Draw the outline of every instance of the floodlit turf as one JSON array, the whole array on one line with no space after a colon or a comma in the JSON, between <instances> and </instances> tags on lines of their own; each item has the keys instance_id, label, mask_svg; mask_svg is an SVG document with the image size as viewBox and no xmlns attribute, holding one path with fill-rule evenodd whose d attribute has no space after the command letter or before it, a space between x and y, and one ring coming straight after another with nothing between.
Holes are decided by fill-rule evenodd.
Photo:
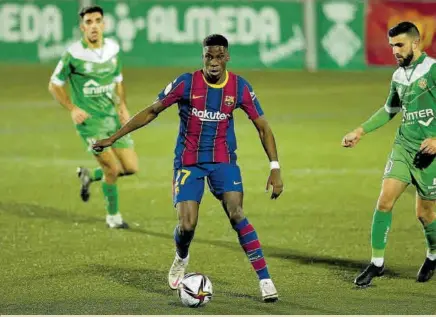
<instances>
[{"instance_id":1,"label":"floodlit turf","mask_svg":"<svg viewBox=\"0 0 436 317\"><path fill-rule=\"evenodd\" d=\"M240 109L235 116L239 149L238 153L244 181L246 214L258 232L271 273L280 294L280 302L273 304L261 303L257 280L219 204L207 190L201 207L199 225L192 245L189 271L202 272L210 277L214 288L214 298L208 306L200 309L182 308L175 293L168 289L166 277L174 255L172 235L177 219L171 203L172 161L178 126L177 110L175 106L160 115L156 122L133 134L140 160L140 174L119 180L121 212L132 227L129 231L106 230L104 220L105 212L99 183L93 184L89 203L81 203L75 170L77 165L96 166L74 131L69 114L52 100L46 89L51 67L2 65L0 104L1 166L0 191L0 314L436 314L435 298L436 280L423 284L416 283L414 278L425 256L424 236L414 213L414 190L410 187L396 205L386 256L387 277L374 280L374 286L363 290L354 289L352 281L370 257L370 225L374 206L379 192L381 176L399 118L363 140L356 149L342 149L339 142L345 133L363 121L384 103L389 88L390 70L351 73L329 72L318 73L245 71L241 73L251 82L271 124L277 140L285 191L278 201L270 201L264 190L270 167L254 128ZM129 107L133 113L153 101L158 92L183 69L141 69L125 71Z\"/></svg>"}]
</instances>

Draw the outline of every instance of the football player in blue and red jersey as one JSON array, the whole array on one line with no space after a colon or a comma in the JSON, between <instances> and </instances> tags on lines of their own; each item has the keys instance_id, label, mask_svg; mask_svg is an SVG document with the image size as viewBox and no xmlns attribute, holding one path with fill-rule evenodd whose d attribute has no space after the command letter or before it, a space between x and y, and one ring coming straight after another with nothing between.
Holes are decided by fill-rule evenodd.
<instances>
[{"instance_id":1,"label":"football player in blue and red jersey","mask_svg":"<svg viewBox=\"0 0 436 317\"><path fill-rule=\"evenodd\" d=\"M203 69L183 74L167 85L154 103L137 114L127 123L109 138L97 141L92 147L97 151L109 146L123 136L146 125L156 118L160 112L174 104L178 104L180 120L180 127L175 149L173 191L174 204L178 212L179 222L175 229L174 236L177 254L168 274L168 285L173 289L177 289L179 283L183 277L189 260L189 247L193 238L198 218L199 207L204 191L205 178L211 191L218 200L220 200L233 228L237 233L239 241L260 281L260 288L263 300L267 302L272 302L278 300L278 293L271 279L259 240L255 230L243 213L243 188L240 170L236 162L236 141L234 128L233 111L240 108L245 112L258 130L260 139L270 162L270 173L267 183L267 190L272 187L271 199L279 197L283 190L275 139L257 98L251 86L244 78L227 71L226 65L230 58L228 50L228 40L223 36L216 33L205 38L203 42Z\"/></svg>"}]
</instances>

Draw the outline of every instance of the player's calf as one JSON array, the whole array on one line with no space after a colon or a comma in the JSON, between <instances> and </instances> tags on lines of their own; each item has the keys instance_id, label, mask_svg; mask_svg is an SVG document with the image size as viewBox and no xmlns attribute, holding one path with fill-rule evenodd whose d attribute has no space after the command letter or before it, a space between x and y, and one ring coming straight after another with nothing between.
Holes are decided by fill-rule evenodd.
<instances>
[{"instance_id":1,"label":"player's calf","mask_svg":"<svg viewBox=\"0 0 436 317\"><path fill-rule=\"evenodd\" d=\"M176 289L179 283L185 274L185 272L189 259L189 248L194 236L198 218L198 202L191 200L183 201L177 204L177 209L179 218L179 222L174 231L174 238L176 249L176 255L168 274L168 284L171 289Z\"/></svg>"},{"instance_id":2,"label":"player's calf","mask_svg":"<svg viewBox=\"0 0 436 317\"><path fill-rule=\"evenodd\" d=\"M242 198L243 196L241 192L226 192L224 194L222 204L225 211L228 216L233 228L237 233L240 244L247 256L260 281L260 288L263 300L267 302L270 302L278 300L278 295L270 276L260 243L256 232L253 226L249 223L248 219L244 216L242 205Z\"/></svg>"},{"instance_id":3,"label":"player's calf","mask_svg":"<svg viewBox=\"0 0 436 317\"><path fill-rule=\"evenodd\" d=\"M263 251L256 232L254 228L245 217L242 221L233 224L233 229L237 232L240 245L241 245L247 256L260 281L260 286L262 297L264 301L275 301L278 299L278 295L269 273L266 261L264 258Z\"/></svg>"}]
</instances>

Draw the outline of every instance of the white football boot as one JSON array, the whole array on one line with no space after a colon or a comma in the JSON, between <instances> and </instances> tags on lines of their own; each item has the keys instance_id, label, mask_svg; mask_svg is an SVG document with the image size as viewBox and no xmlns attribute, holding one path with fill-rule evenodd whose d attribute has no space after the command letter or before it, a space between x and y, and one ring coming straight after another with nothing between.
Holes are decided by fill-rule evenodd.
<instances>
[{"instance_id":1,"label":"white football boot","mask_svg":"<svg viewBox=\"0 0 436 317\"><path fill-rule=\"evenodd\" d=\"M89 188L92 181L89 169L84 167L78 167L77 170L77 174L80 180L81 184L80 194L82 201L87 202L89 199L90 195Z\"/></svg>"},{"instance_id":2,"label":"white football boot","mask_svg":"<svg viewBox=\"0 0 436 317\"><path fill-rule=\"evenodd\" d=\"M171 267L168 274L168 283L170 288L174 290L176 290L177 289L180 282L183 278L185 275L185 271L189 261L189 253L187 257L183 259L179 257L179 256L176 251L176 253L175 258Z\"/></svg>"},{"instance_id":3,"label":"white football boot","mask_svg":"<svg viewBox=\"0 0 436 317\"><path fill-rule=\"evenodd\" d=\"M262 296L263 301L266 302L274 302L278 300L278 294L276 289L271 279L261 279L259 285L260 283L260 288Z\"/></svg>"}]
</instances>

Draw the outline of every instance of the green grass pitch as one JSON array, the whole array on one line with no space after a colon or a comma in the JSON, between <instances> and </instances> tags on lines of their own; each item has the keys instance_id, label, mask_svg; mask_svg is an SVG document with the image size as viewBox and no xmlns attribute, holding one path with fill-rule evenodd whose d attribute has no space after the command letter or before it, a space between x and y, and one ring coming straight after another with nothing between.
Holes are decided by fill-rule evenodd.
<instances>
[{"instance_id":1,"label":"green grass pitch","mask_svg":"<svg viewBox=\"0 0 436 317\"><path fill-rule=\"evenodd\" d=\"M182 307L175 293L167 287L166 277L174 255L172 235L177 219L171 203L172 162L174 145L178 129L177 108L170 108L149 126L133 134L140 160L140 174L119 180L121 212L132 227L128 232L105 229L105 212L99 184L93 184L89 203L81 203L75 170L78 165L97 166L74 131L69 114L52 100L47 91L47 84L52 68L47 66L2 66L0 103L1 167L0 190L0 314L436 314L434 296L436 281L418 285L414 279L426 253L423 231L414 214L414 190L410 187L396 205L386 256L388 272L384 278L374 280L374 286L363 290L356 290L351 282L370 258L370 225L384 167L400 118L367 137L354 149L344 149L339 145L343 135L363 121L383 104L388 92L391 70L376 70L368 72L321 72L314 74L303 72L244 71L240 73L252 83L276 137L285 189L279 200L271 201L264 190L270 168L254 127L241 110L235 114L239 161L243 175L245 191L244 211L258 232L271 273L280 294L280 301L274 304L261 303L257 280L218 202L207 190L201 206L199 224L192 246L189 270L201 272L209 276L214 286L214 299L203 309L190 309ZM132 114L151 103L161 89L184 69L125 69L129 108Z\"/></svg>"}]
</instances>

